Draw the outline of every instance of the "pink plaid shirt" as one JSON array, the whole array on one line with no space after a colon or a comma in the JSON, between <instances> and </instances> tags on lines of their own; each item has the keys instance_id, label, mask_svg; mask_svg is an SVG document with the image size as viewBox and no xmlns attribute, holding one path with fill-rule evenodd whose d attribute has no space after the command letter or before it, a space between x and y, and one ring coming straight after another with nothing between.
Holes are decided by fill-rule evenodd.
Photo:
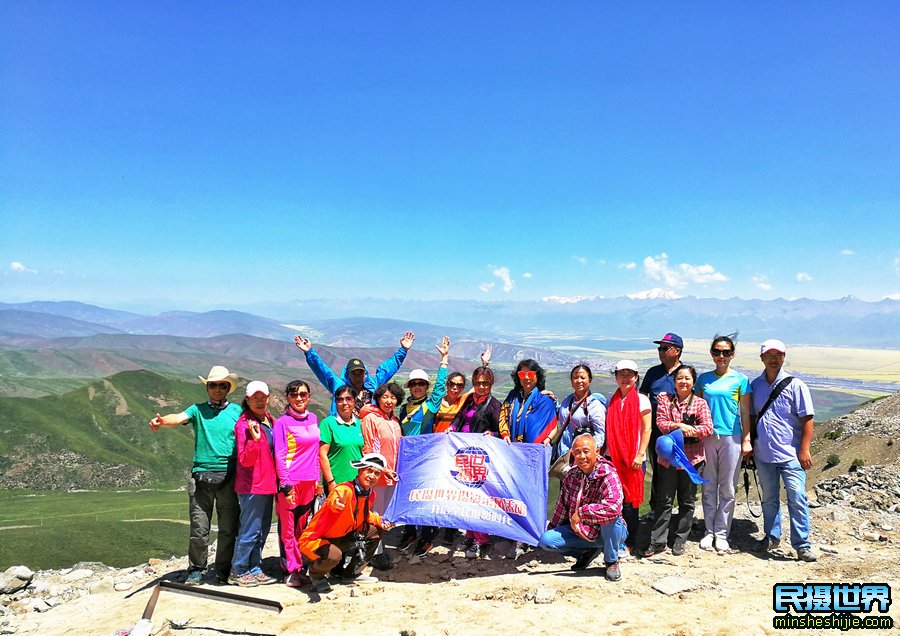
<instances>
[{"instance_id":1,"label":"pink plaid shirt","mask_svg":"<svg viewBox=\"0 0 900 636\"><path fill-rule=\"evenodd\" d=\"M665 393L661 393L658 398L657 413L657 425L662 434L667 434L677 429L679 424L684 422L684 416L693 416L694 421L693 425L697 432L697 442L688 442L688 436L685 435L684 451L693 466L705 460L705 453L702 439L709 436L713 433L713 423L707 402L702 398L696 395L690 400L690 405L681 402ZM663 466L668 467L669 463L658 457L657 462Z\"/></svg>"}]
</instances>

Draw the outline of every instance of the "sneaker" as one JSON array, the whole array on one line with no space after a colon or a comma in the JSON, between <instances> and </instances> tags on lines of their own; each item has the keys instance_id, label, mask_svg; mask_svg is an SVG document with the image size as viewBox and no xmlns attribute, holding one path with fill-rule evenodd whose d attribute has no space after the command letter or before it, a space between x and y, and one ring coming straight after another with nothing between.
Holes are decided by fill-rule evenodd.
<instances>
[{"instance_id":1,"label":"sneaker","mask_svg":"<svg viewBox=\"0 0 900 636\"><path fill-rule=\"evenodd\" d=\"M701 540L699 544L700 549L708 551L713 549L714 544L715 540L715 536L711 533L707 533Z\"/></svg>"},{"instance_id":2,"label":"sneaker","mask_svg":"<svg viewBox=\"0 0 900 636\"><path fill-rule=\"evenodd\" d=\"M607 564L606 567L605 577L608 581L615 582L620 581L622 577L618 561L615 563Z\"/></svg>"},{"instance_id":3,"label":"sneaker","mask_svg":"<svg viewBox=\"0 0 900 636\"><path fill-rule=\"evenodd\" d=\"M372 566L376 569L383 571L391 570L394 566L387 554L383 553L374 556L371 562Z\"/></svg>"},{"instance_id":4,"label":"sneaker","mask_svg":"<svg viewBox=\"0 0 900 636\"><path fill-rule=\"evenodd\" d=\"M320 579L314 579L312 582L313 589L320 594L327 594L332 592L332 588L330 584L327 579L324 578Z\"/></svg>"},{"instance_id":5,"label":"sneaker","mask_svg":"<svg viewBox=\"0 0 900 636\"><path fill-rule=\"evenodd\" d=\"M660 554L665 553L668 549L667 545L663 543L664 544L653 544L646 549L642 551L641 556L643 558L648 558Z\"/></svg>"},{"instance_id":6,"label":"sneaker","mask_svg":"<svg viewBox=\"0 0 900 636\"><path fill-rule=\"evenodd\" d=\"M576 559L576 562L569 568L574 571L579 571L587 569L596 557L603 552L601 549L587 549Z\"/></svg>"},{"instance_id":7,"label":"sneaker","mask_svg":"<svg viewBox=\"0 0 900 636\"><path fill-rule=\"evenodd\" d=\"M269 576L262 571L262 569L258 569L251 572L258 584L262 585L266 585L273 584L278 582L276 578Z\"/></svg>"},{"instance_id":8,"label":"sneaker","mask_svg":"<svg viewBox=\"0 0 900 636\"><path fill-rule=\"evenodd\" d=\"M202 584L202 572L199 570L193 570L188 572L184 581L184 585L191 586L196 586Z\"/></svg>"},{"instance_id":9,"label":"sneaker","mask_svg":"<svg viewBox=\"0 0 900 636\"><path fill-rule=\"evenodd\" d=\"M397 546L397 550L401 552L405 553L415 546L417 542L417 538L415 534L404 534L401 539Z\"/></svg>"},{"instance_id":10,"label":"sneaker","mask_svg":"<svg viewBox=\"0 0 900 636\"><path fill-rule=\"evenodd\" d=\"M467 554L471 550L476 546L475 540L471 537L466 537L460 546L459 549Z\"/></svg>"},{"instance_id":11,"label":"sneaker","mask_svg":"<svg viewBox=\"0 0 900 636\"><path fill-rule=\"evenodd\" d=\"M414 551L414 556L419 557L424 557L430 552L433 547L432 543L427 541L419 540L416 544Z\"/></svg>"},{"instance_id":12,"label":"sneaker","mask_svg":"<svg viewBox=\"0 0 900 636\"><path fill-rule=\"evenodd\" d=\"M507 559L516 560L524 554L524 550L520 546L519 542L513 542L512 546L509 549L505 555Z\"/></svg>"},{"instance_id":13,"label":"sneaker","mask_svg":"<svg viewBox=\"0 0 900 636\"><path fill-rule=\"evenodd\" d=\"M798 560L805 562L816 562L817 558L808 546L797 550L797 554Z\"/></svg>"},{"instance_id":14,"label":"sneaker","mask_svg":"<svg viewBox=\"0 0 900 636\"><path fill-rule=\"evenodd\" d=\"M379 578L361 573L354 577L348 576L340 577L340 584L364 584L375 583L379 582Z\"/></svg>"},{"instance_id":15,"label":"sneaker","mask_svg":"<svg viewBox=\"0 0 900 636\"><path fill-rule=\"evenodd\" d=\"M287 587L297 588L302 586L310 582L310 578L301 572L291 572L286 578L284 582Z\"/></svg>"},{"instance_id":16,"label":"sneaker","mask_svg":"<svg viewBox=\"0 0 900 636\"><path fill-rule=\"evenodd\" d=\"M780 544L780 540L770 536L766 536L758 542L755 547L754 551L759 552L765 552L772 551L778 548Z\"/></svg>"},{"instance_id":17,"label":"sneaker","mask_svg":"<svg viewBox=\"0 0 900 636\"><path fill-rule=\"evenodd\" d=\"M715 542L715 549L718 554L727 554L730 550L730 546L728 540L719 538Z\"/></svg>"},{"instance_id":18,"label":"sneaker","mask_svg":"<svg viewBox=\"0 0 900 636\"><path fill-rule=\"evenodd\" d=\"M671 549L671 554L674 556L682 556L685 552L686 547L685 542L681 541L676 541L673 545Z\"/></svg>"},{"instance_id":19,"label":"sneaker","mask_svg":"<svg viewBox=\"0 0 900 636\"><path fill-rule=\"evenodd\" d=\"M232 573L229 577L228 584L243 587L255 587L259 585L259 582L256 577L252 573L248 572L239 576Z\"/></svg>"}]
</instances>

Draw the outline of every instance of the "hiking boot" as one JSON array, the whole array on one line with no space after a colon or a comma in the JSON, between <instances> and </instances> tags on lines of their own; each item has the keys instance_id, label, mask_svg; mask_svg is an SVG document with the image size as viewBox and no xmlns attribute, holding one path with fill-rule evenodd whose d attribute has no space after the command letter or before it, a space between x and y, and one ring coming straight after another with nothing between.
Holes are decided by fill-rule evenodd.
<instances>
[{"instance_id":1,"label":"hiking boot","mask_svg":"<svg viewBox=\"0 0 900 636\"><path fill-rule=\"evenodd\" d=\"M809 547L804 547L797 550L797 557L799 561L808 562L816 562L818 557L814 554Z\"/></svg>"},{"instance_id":2,"label":"hiking boot","mask_svg":"<svg viewBox=\"0 0 900 636\"><path fill-rule=\"evenodd\" d=\"M310 582L309 577L303 573L298 571L299 572L293 572L288 575L285 580L285 585L288 587L296 588L301 586Z\"/></svg>"},{"instance_id":3,"label":"hiking boot","mask_svg":"<svg viewBox=\"0 0 900 636\"><path fill-rule=\"evenodd\" d=\"M202 584L203 576L201 570L193 570L188 572L184 581L184 585L191 586L196 586Z\"/></svg>"},{"instance_id":4,"label":"hiking boot","mask_svg":"<svg viewBox=\"0 0 900 636\"><path fill-rule=\"evenodd\" d=\"M606 568L605 577L608 581L615 582L620 581L622 577L618 561L610 564L606 564Z\"/></svg>"},{"instance_id":5,"label":"hiking boot","mask_svg":"<svg viewBox=\"0 0 900 636\"><path fill-rule=\"evenodd\" d=\"M579 571L587 569L596 557L603 552L601 549L587 549L576 559L576 562L569 568L574 571Z\"/></svg>"},{"instance_id":6,"label":"hiking boot","mask_svg":"<svg viewBox=\"0 0 900 636\"><path fill-rule=\"evenodd\" d=\"M414 556L419 557L424 557L430 552L433 547L432 543L427 541L419 540L416 544L414 551Z\"/></svg>"},{"instance_id":7,"label":"hiking boot","mask_svg":"<svg viewBox=\"0 0 900 636\"><path fill-rule=\"evenodd\" d=\"M674 556L682 556L685 552L686 545L684 541L676 541L673 545L671 549L671 554Z\"/></svg>"},{"instance_id":8,"label":"hiking boot","mask_svg":"<svg viewBox=\"0 0 900 636\"><path fill-rule=\"evenodd\" d=\"M456 542L458 530L454 529L445 529L443 533L442 544L446 546L453 546Z\"/></svg>"},{"instance_id":9,"label":"hiking boot","mask_svg":"<svg viewBox=\"0 0 900 636\"><path fill-rule=\"evenodd\" d=\"M512 546L509 549L505 555L507 559L516 560L524 554L524 550L520 546L519 542L513 542Z\"/></svg>"},{"instance_id":10,"label":"hiking boot","mask_svg":"<svg viewBox=\"0 0 900 636\"><path fill-rule=\"evenodd\" d=\"M400 541L397 546L397 550L403 553L408 552L417 542L417 538L414 532L412 534L406 533L402 536Z\"/></svg>"},{"instance_id":11,"label":"hiking boot","mask_svg":"<svg viewBox=\"0 0 900 636\"><path fill-rule=\"evenodd\" d=\"M250 571L244 574L239 576L232 573L229 577L228 584L243 587L255 587L259 585L259 582L256 577Z\"/></svg>"},{"instance_id":12,"label":"hiking boot","mask_svg":"<svg viewBox=\"0 0 900 636\"><path fill-rule=\"evenodd\" d=\"M667 544L661 543L663 544L653 544L646 549L641 552L641 558L648 558L660 554L665 553L668 549Z\"/></svg>"},{"instance_id":13,"label":"hiking boot","mask_svg":"<svg viewBox=\"0 0 900 636\"><path fill-rule=\"evenodd\" d=\"M267 585L277 583L277 579L266 574L260 569L256 569L251 572L254 577L260 585Z\"/></svg>"},{"instance_id":14,"label":"hiking boot","mask_svg":"<svg viewBox=\"0 0 900 636\"><path fill-rule=\"evenodd\" d=\"M715 536L711 533L707 533L701 540L699 544L700 549L708 551L713 549L714 544L715 540Z\"/></svg>"},{"instance_id":15,"label":"hiking boot","mask_svg":"<svg viewBox=\"0 0 900 636\"><path fill-rule=\"evenodd\" d=\"M731 549L728 541L725 539L718 538L720 539L716 539L715 546L716 552L719 554L724 554L729 553Z\"/></svg>"},{"instance_id":16,"label":"hiking boot","mask_svg":"<svg viewBox=\"0 0 900 636\"><path fill-rule=\"evenodd\" d=\"M320 579L316 579L312 580L312 584L313 588L317 593L322 594L327 594L332 592L332 588L330 584L327 579L324 578Z\"/></svg>"},{"instance_id":17,"label":"hiking boot","mask_svg":"<svg viewBox=\"0 0 900 636\"><path fill-rule=\"evenodd\" d=\"M780 540L770 536L766 536L757 543L754 549L755 552L765 552L772 551L778 548L780 544Z\"/></svg>"},{"instance_id":18,"label":"hiking boot","mask_svg":"<svg viewBox=\"0 0 900 636\"><path fill-rule=\"evenodd\" d=\"M387 554L383 553L374 556L371 562L372 566L376 569L383 571L387 571L393 569L394 566Z\"/></svg>"}]
</instances>

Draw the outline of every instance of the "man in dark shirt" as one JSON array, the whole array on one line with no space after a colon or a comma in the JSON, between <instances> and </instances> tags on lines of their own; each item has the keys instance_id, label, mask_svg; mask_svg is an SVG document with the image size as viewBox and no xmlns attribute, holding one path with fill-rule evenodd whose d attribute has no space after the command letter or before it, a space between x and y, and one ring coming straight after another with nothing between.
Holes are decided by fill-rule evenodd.
<instances>
[{"instance_id":1,"label":"man in dark shirt","mask_svg":"<svg viewBox=\"0 0 900 636\"><path fill-rule=\"evenodd\" d=\"M651 511L656 509L657 482L656 457L655 444L661 433L657 426L657 401L660 393L675 394L674 377L674 372L681 364L680 356L683 350L683 339L675 333L666 333L663 338L654 342L658 347L659 364L648 369L641 384L639 391L649 396L652 408L652 421L650 442L647 448L648 452L649 465L652 472L650 503Z\"/></svg>"}]
</instances>

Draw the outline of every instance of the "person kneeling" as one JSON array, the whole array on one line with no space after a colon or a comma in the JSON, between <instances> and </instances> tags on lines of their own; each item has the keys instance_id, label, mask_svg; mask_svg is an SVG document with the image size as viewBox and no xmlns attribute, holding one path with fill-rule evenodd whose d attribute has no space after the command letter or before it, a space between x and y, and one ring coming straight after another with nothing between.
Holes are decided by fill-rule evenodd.
<instances>
[{"instance_id":1,"label":"person kneeling","mask_svg":"<svg viewBox=\"0 0 900 636\"><path fill-rule=\"evenodd\" d=\"M383 532L394 526L370 510L376 497L372 489L384 471L387 463L384 457L377 453L370 453L349 464L359 471L356 480L335 486L322 506L313 517L299 539L300 550L310 560L309 575L315 590L321 593L327 593L332 589L326 578L329 574L343 583L358 583L377 582L377 578L362 574L362 570L372 557Z\"/></svg>"},{"instance_id":2,"label":"person kneeling","mask_svg":"<svg viewBox=\"0 0 900 636\"><path fill-rule=\"evenodd\" d=\"M557 504L548 529L541 537L538 545L541 549L577 557L573 570L585 570L602 551L606 567L606 579L617 582L621 577L618 560L619 548L628 533L621 515L623 499L623 492L620 479L611 462L599 455L595 440L589 432L576 436L571 451L576 469L569 470L562 483Z\"/></svg>"}]
</instances>

